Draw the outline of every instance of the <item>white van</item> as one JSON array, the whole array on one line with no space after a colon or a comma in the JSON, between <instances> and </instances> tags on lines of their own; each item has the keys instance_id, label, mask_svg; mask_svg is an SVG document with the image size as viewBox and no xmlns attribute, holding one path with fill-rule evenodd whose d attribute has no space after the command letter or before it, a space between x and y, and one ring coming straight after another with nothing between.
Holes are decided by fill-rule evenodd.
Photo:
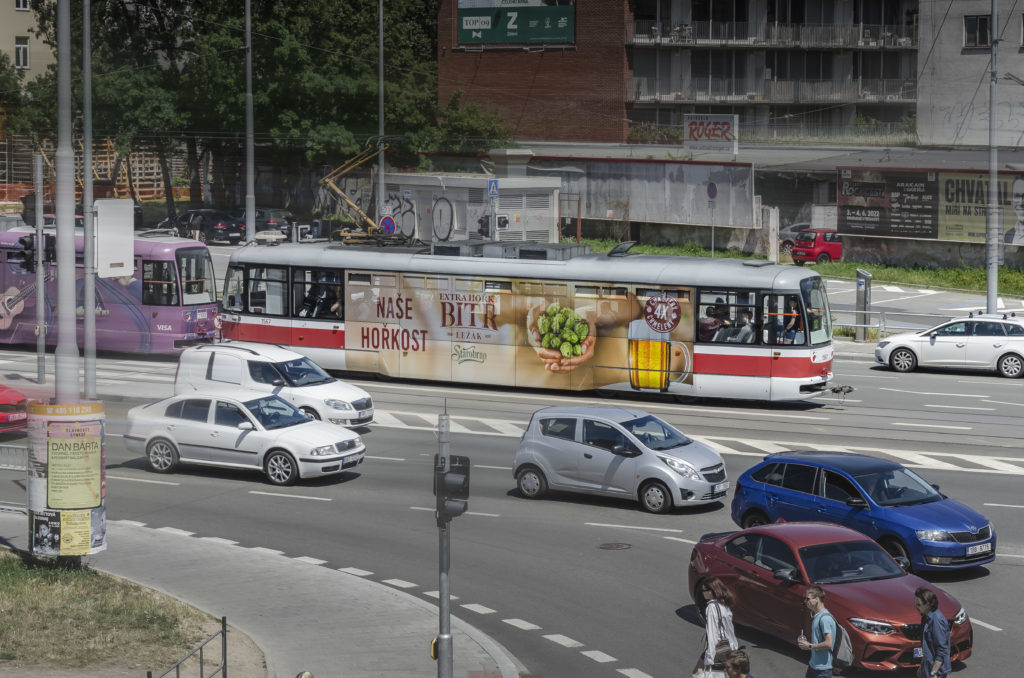
<instances>
[{"instance_id":1,"label":"white van","mask_svg":"<svg viewBox=\"0 0 1024 678\"><path fill-rule=\"evenodd\" d=\"M279 346L249 342L232 341L223 343L195 346L185 349L180 356L175 378L174 394L190 393L235 386L259 393L274 393L287 400L312 418L349 427L366 425L373 421L373 405L371 396L361 388L333 378L318 365L302 355Z\"/></svg>"}]
</instances>

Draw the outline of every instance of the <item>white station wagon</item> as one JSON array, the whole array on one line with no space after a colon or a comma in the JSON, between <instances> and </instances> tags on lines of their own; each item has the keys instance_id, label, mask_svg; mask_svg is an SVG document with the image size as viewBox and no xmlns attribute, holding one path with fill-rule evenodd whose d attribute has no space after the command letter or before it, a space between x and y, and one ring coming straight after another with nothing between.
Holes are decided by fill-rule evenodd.
<instances>
[{"instance_id":1,"label":"white station wagon","mask_svg":"<svg viewBox=\"0 0 1024 678\"><path fill-rule=\"evenodd\" d=\"M131 409L127 414L128 424L124 439L129 451L145 455L150 469L158 473L170 473L181 463L185 463L262 471L273 485L291 485L298 479L340 474L361 464L365 456L365 447L360 437L349 429L313 419L284 399L274 394L260 395L241 391L238 395L206 391L178 395Z\"/></svg>"},{"instance_id":2,"label":"white station wagon","mask_svg":"<svg viewBox=\"0 0 1024 678\"><path fill-rule=\"evenodd\" d=\"M1007 378L1016 378L1024 375L1024 318L1018 318L1011 314L984 314L949 321L929 329L892 335L880 341L875 350L875 361L898 372L909 372L918 367L928 367L994 371Z\"/></svg>"}]
</instances>

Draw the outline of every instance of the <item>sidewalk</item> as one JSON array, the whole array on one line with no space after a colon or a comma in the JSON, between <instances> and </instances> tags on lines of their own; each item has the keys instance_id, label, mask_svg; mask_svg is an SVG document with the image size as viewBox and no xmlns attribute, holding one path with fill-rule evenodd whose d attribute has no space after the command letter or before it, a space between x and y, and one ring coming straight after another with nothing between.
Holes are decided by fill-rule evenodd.
<instances>
[{"instance_id":1,"label":"sidewalk","mask_svg":"<svg viewBox=\"0 0 1024 678\"><path fill-rule=\"evenodd\" d=\"M437 675L436 663L429 656L430 641L439 631L436 604L363 578L282 555L115 520L108 525L108 551L84 559L92 567L166 593L216 617L227 616L228 624L249 636L265 652L268 678L291 678L301 671L308 671L318 678L402 678ZM502 647L480 631L453 615L451 621L454 652L454 675L458 678L515 678L526 669ZM25 515L0 511L0 542L27 549Z\"/></svg>"}]
</instances>

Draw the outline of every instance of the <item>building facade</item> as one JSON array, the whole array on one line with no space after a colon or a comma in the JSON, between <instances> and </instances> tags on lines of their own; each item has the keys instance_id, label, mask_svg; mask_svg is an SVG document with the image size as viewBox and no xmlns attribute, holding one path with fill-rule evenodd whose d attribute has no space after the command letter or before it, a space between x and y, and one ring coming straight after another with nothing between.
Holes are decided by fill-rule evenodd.
<instances>
[{"instance_id":1,"label":"building facade","mask_svg":"<svg viewBox=\"0 0 1024 678\"><path fill-rule=\"evenodd\" d=\"M683 115L694 113L739 114L741 139L835 138L874 126L903 125L914 115L917 106L918 0L587 0L442 0L439 18L439 99L443 105L459 89L466 100L501 114L512 125L514 137L530 140L623 142L632 139L673 141L681 138ZM540 36L527 30L530 25L542 27L559 8L572 13L572 32ZM509 24L511 12L519 30L498 30Z\"/></svg>"},{"instance_id":2,"label":"building facade","mask_svg":"<svg viewBox=\"0 0 1024 678\"><path fill-rule=\"evenodd\" d=\"M54 53L45 42L34 34L37 24L36 14L30 9L30 0L8 0L6 7L0 9L0 51L8 54L14 67L23 72L26 83L46 71L47 66L55 61Z\"/></svg>"}]
</instances>

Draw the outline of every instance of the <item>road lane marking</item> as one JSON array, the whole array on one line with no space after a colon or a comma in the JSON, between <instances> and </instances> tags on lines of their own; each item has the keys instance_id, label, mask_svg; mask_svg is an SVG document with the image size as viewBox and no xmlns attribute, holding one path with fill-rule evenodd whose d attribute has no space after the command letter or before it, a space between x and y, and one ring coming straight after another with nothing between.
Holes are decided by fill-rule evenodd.
<instances>
[{"instance_id":1,"label":"road lane marking","mask_svg":"<svg viewBox=\"0 0 1024 678\"><path fill-rule=\"evenodd\" d=\"M365 459L370 459L380 461L392 461L403 462L407 460L404 458L386 457L366 455Z\"/></svg>"},{"instance_id":2,"label":"road lane marking","mask_svg":"<svg viewBox=\"0 0 1024 678\"><path fill-rule=\"evenodd\" d=\"M977 619L972 617L971 620L972 624L976 625L981 626L990 630L999 632L1003 631L1003 629L987 623L981 621Z\"/></svg>"},{"instance_id":3,"label":"road lane marking","mask_svg":"<svg viewBox=\"0 0 1024 678\"><path fill-rule=\"evenodd\" d=\"M129 526L134 527L146 527L147 523L132 520L122 519L123 520L109 521L114 524Z\"/></svg>"},{"instance_id":4,"label":"road lane marking","mask_svg":"<svg viewBox=\"0 0 1024 678\"><path fill-rule=\"evenodd\" d=\"M937 408L952 409L963 410L986 411L995 411L996 408L982 407L960 406L945 405L929 404L925 404L924 407Z\"/></svg>"},{"instance_id":5,"label":"road lane marking","mask_svg":"<svg viewBox=\"0 0 1024 678\"><path fill-rule=\"evenodd\" d=\"M381 582L395 587L404 589L413 588L417 587L418 585L414 583L403 580L397 579L388 579Z\"/></svg>"},{"instance_id":6,"label":"road lane marking","mask_svg":"<svg viewBox=\"0 0 1024 678\"><path fill-rule=\"evenodd\" d=\"M486 517L500 517L500 514L487 513L481 512L466 511L466 515L472 515Z\"/></svg>"},{"instance_id":7,"label":"road lane marking","mask_svg":"<svg viewBox=\"0 0 1024 678\"><path fill-rule=\"evenodd\" d=\"M432 598L439 599L440 597L440 592L435 590L436 591L430 591L424 592L424 595ZM458 600L460 596L456 596L449 593L449 600Z\"/></svg>"},{"instance_id":8,"label":"road lane marking","mask_svg":"<svg viewBox=\"0 0 1024 678\"><path fill-rule=\"evenodd\" d=\"M228 545L233 546L238 545L238 541L223 538L215 537L200 537L201 540L207 541L213 543L224 545Z\"/></svg>"},{"instance_id":9,"label":"road lane marking","mask_svg":"<svg viewBox=\"0 0 1024 678\"><path fill-rule=\"evenodd\" d=\"M522 630L540 630L542 627L520 619L514 618L502 620L505 623Z\"/></svg>"},{"instance_id":10,"label":"road lane marking","mask_svg":"<svg viewBox=\"0 0 1024 678\"><path fill-rule=\"evenodd\" d=\"M680 529L639 526L616 524L594 523L587 522L585 526L605 527L629 529L653 531L664 532L683 533L684 531Z\"/></svg>"},{"instance_id":11,"label":"road lane marking","mask_svg":"<svg viewBox=\"0 0 1024 678\"><path fill-rule=\"evenodd\" d=\"M619 669L617 672L629 678L652 678L652 676L634 668L629 668L627 669Z\"/></svg>"},{"instance_id":12,"label":"road lane marking","mask_svg":"<svg viewBox=\"0 0 1024 678\"><path fill-rule=\"evenodd\" d=\"M590 650L586 651L581 651L582 655L587 657L598 663L608 663L617 661L617 659L605 653L594 650Z\"/></svg>"},{"instance_id":13,"label":"road lane marking","mask_svg":"<svg viewBox=\"0 0 1024 678\"><path fill-rule=\"evenodd\" d=\"M663 539L682 542L687 544L696 545L698 541L682 538L669 536L665 536Z\"/></svg>"},{"instance_id":14,"label":"road lane marking","mask_svg":"<svg viewBox=\"0 0 1024 678\"><path fill-rule=\"evenodd\" d=\"M984 506L1002 507L1011 508L1019 508L1024 509L1024 505L1003 504L999 503L983 503Z\"/></svg>"},{"instance_id":15,"label":"road lane marking","mask_svg":"<svg viewBox=\"0 0 1024 678\"><path fill-rule=\"evenodd\" d=\"M313 557L305 556L294 557L294 560L306 563L313 565L322 565L326 563L326 560L318 559Z\"/></svg>"},{"instance_id":16,"label":"road lane marking","mask_svg":"<svg viewBox=\"0 0 1024 678\"><path fill-rule=\"evenodd\" d=\"M985 400L982 402L994 404L1008 405L1020 407L1024 407L1024 403L1020 402L1010 402L990 400Z\"/></svg>"},{"instance_id":17,"label":"road lane marking","mask_svg":"<svg viewBox=\"0 0 1024 678\"><path fill-rule=\"evenodd\" d=\"M178 482L166 481L138 478L126 477L107 475L107 479L125 480L125 481L155 484L174 486L181 485Z\"/></svg>"},{"instance_id":18,"label":"road lane marking","mask_svg":"<svg viewBox=\"0 0 1024 678\"><path fill-rule=\"evenodd\" d=\"M917 423L915 422L891 422L890 425L897 426L931 428L955 430L973 430L973 427L963 426L938 425Z\"/></svg>"},{"instance_id":19,"label":"road lane marking","mask_svg":"<svg viewBox=\"0 0 1024 678\"><path fill-rule=\"evenodd\" d=\"M322 501L332 501L332 498L282 493L276 493L261 491L249 491L249 494L252 494L266 496L291 498L300 499Z\"/></svg>"},{"instance_id":20,"label":"road lane marking","mask_svg":"<svg viewBox=\"0 0 1024 678\"><path fill-rule=\"evenodd\" d=\"M497 466L483 465L474 464L472 468L483 469L496 470L507 471L511 471L512 467Z\"/></svg>"},{"instance_id":21,"label":"road lane marking","mask_svg":"<svg viewBox=\"0 0 1024 678\"><path fill-rule=\"evenodd\" d=\"M543 637L551 641L564 647L571 648L582 647L584 644L560 634L543 635Z\"/></svg>"},{"instance_id":22,"label":"road lane marking","mask_svg":"<svg viewBox=\"0 0 1024 678\"><path fill-rule=\"evenodd\" d=\"M250 547L249 551L250 550L262 553L273 555L284 555L284 551L262 547Z\"/></svg>"},{"instance_id":23,"label":"road lane marking","mask_svg":"<svg viewBox=\"0 0 1024 678\"><path fill-rule=\"evenodd\" d=\"M991 397L990 394L968 394L958 393L936 392L924 392L882 387L879 390L916 395L929 396L960 397L986 399Z\"/></svg>"},{"instance_id":24,"label":"road lane marking","mask_svg":"<svg viewBox=\"0 0 1024 678\"><path fill-rule=\"evenodd\" d=\"M375 573L368 571L353 567L347 567L345 568L338 568L338 571L360 577L365 577L373 575Z\"/></svg>"},{"instance_id":25,"label":"road lane marking","mask_svg":"<svg viewBox=\"0 0 1024 678\"><path fill-rule=\"evenodd\" d=\"M464 609L480 614L491 614L496 612L495 610L479 604L472 603L470 604L464 604L460 606Z\"/></svg>"}]
</instances>

